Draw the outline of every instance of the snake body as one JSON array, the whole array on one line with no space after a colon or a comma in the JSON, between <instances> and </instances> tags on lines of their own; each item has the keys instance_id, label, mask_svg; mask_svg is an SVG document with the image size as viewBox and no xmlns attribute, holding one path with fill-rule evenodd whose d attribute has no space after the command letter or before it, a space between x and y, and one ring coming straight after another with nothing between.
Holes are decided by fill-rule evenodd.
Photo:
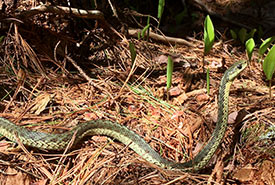
<instances>
[{"instance_id":1,"label":"snake body","mask_svg":"<svg viewBox=\"0 0 275 185\"><path fill-rule=\"evenodd\" d=\"M229 90L232 83L239 73L244 70L247 65L246 61L241 60L232 65L224 74L220 83L218 101L218 118L216 126L209 141L201 151L190 161L183 163L179 163L168 160L162 157L147 143L137 134L133 131L124 126L112 121L104 120L95 120L86 122L77 126L71 130L61 134L41 133L43 132L32 131L16 125L8 120L0 117L0 134L12 141L17 142L19 139L22 144L40 149L53 150L64 150L68 145L74 136L74 145L80 142L85 136L104 135L113 138L127 145L143 158L149 162L164 168L186 171L197 171L205 167L217 149L223 138L227 127L228 113L228 106Z\"/></svg>"}]
</instances>

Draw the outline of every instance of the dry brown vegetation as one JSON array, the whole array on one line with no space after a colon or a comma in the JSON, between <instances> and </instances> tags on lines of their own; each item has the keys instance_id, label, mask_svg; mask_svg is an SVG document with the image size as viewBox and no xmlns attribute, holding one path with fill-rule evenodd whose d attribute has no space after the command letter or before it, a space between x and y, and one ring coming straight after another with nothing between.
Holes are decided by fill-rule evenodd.
<instances>
[{"instance_id":1,"label":"dry brown vegetation","mask_svg":"<svg viewBox=\"0 0 275 185\"><path fill-rule=\"evenodd\" d=\"M52 11L29 13L30 9L39 5L35 0L21 1L16 6L18 12L10 5L6 10L7 16L2 19L2 33L5 37L1 43L0 58L0 116L33 130L61 133L86 120L107 119L125 125L140 135L157 151L164 157L181 162L191 159L208 140L214 128L217 115L217 96L220 79L228 66L241 59L247 59L244 50L241 46L236 46L232 40L217 40L206 59L209 63L206 67L210 67L210 94L206 95L206 81L202 69L203 43L196 34L182 45L163 44L155 40L143 41L130 36L116 27L118 21L111 16L98 14L94 17L77 17ZM58 153L50 151L42 151L22 146L18 148L11 142L2 138L0 145L0 184L203 184L209 183L218 184L236 184L240 183L273 184L275 176L274 152L275 92L273 80L273 97L269 99L267 83L257 56L255 54L250 65L235 81L231 89L229 111L229 127L223 142L207 168L196 174L171 171L159 168L145 161L126 146L106 137L95 136L87 140L74 150L70 150L65 153ZM169 92L170 98L166 98L166 63L168 55L172 56L175 63L172 88ZM137 53L136 62L133 69L129 48L129 41L134 43Z\"/></svg>"}]
</instances>

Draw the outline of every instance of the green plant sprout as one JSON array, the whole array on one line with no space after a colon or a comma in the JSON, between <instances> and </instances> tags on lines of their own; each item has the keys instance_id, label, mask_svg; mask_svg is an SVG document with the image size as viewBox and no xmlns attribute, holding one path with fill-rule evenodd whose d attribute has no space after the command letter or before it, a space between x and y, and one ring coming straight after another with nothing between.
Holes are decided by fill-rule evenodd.
<instances>
[{"instance_id":1,"label":"green plant sprout","mask_svg":"<svg viewBox=\"0 0 275 185\"><path fill-rule=\"evenodd\" d=\"M207 15L204 22L204 55L208 54L213 45L214 41L215 34L214 31L214 27L209 15Z\"/></svg>"},{"instance_id":2,"label":"green plant sprout","mask_svg":"<svg viewBox=\"0 0 275 185\"><path fill-rule=\"evenodd\" d=\"M132 67L136 58L136 52L134 44L131 42L129 42L130 53L131 57L131 61Z\"/></svg>"},{"instance_id":3,"label":"green plant sprout","mask_svg":"<svg viewBox=\"0 0 275 185\"><path fill-rule=\"evenodd\" d=\"M259 48L259 52L260 56L263 56L264 54L275 39L275 36L271 37L270 37L263 41Z\"/></svg>"},{"instance_id":4,"label":"green plant sprout","mask_svg":"<svg viewBox=\"0 0 275 185\"><path fill-rule=\"evenodd\" d=\"M169 98L169 92L168 94L170 87L171 89L172 81L173 65L173 61L170 56L168 56L167 71L167 83L166 81L167 85L166 83L167 87L167 101Z\"/></svg>"},{"instance_id":5,"label":"green plant sprout","mask_svg":"<svg viewBox=\"0 0 275 185\"><path fill-rule=\"evenodd\" d=\"M243 43L244 44L247 34L247 30L245 28L241 28L238 33L239 38L242 44Z\"/></svg>"},{"instance_id":6,"label":"green plant sprout","mask_svg":"<svg viewBox=\"0 0 275 185\"><path fill-rule=\"evenodd\" d=\"M207 74L206 78L207 82L207 93L209 96L210 92L210 81L209 70L209 66L207 69Z\"/></svg>"},{"instance_id":7,"label":"green plant sprout","mask_svg":"<svg viewBox=\"0 0 275 185\"><path fill-rule=\"evenodd\" d=\"M231 29L230 30L231 37L234 38L232 39L236 41L238 37L235 31Z\"/></svg>"},{"instance_id":8,"label":"green plant sprout","mask_svg":"<svg viewBox=\"0 0 275 185\"><path fill-rule=\"evenodd\" d=\"M214 31L214 27L209 15L207 15L204 22L204 47L203 64L203 70L204 72L205 59L205 55L208 54L212 47L214 42L215 35ZM207 72L206 76L207 82L207 94L209 94L210 90L209 72L209 68L207 68Z\"/></svg>"},{"instance_id":9,"label":"green plant sprout","mask_svg":"<svg viewBox=\"0 0 275 185\"><path fill-rule=\"evenodd\" d=\"M256 30L255 28L251 30L246 36L246 40L247 40L254 37L255 33L256 33L257 29Z\"/></svg>"},{"instance_id":10,"label":"green plant sprout","mask_svg":"<svg viewBox=\"0 0 275 185\"><path fill-rule=\"evenodd\" d=\"M4 37L5 36L0 36L0 43L3 41Z\"/></svg>"},{"instance_id":11,"label":"green plant sprout","mask_svg":"<svg viewBox=\"0 0 275 185\"><path fill-rule=\"evenodd\" d=\"M255 43L253 38L249 38L251 39L247 40L245 45L246 47L246 52L248 57L249 63L251 60L253 51L255 47Z\"/></svg>"},{"instance_id":12,"label":"green plant sprout","mask_svg":"<svg viewBox=\"0 0 275 185\"><path fill-rule=\"evenodd\" d=\"M232 30L231 28L230 33L233 40L237 41L238 37L243 45L248 39L253 38L257 30L258 29L253 29L248 33L247 34L247 29L243 28L242 27L239 31L235 29L236 30Z\"/></svg>"},{"instance_id":13,"label":"green plant sprout","mask_svg":"<svg viewBox=\"0 0 275 185\"><path fill-rule=\"evenodd\" d=\"M205 58L205 57L209 52L213 45L214 41L215 34L214 31L214 27L209 15L207 15L204 22L204 47L203 64L203 70L204 72Z\"/></svg>"},{"instance_id":14,"label":"green plant sprout","mask_svg":"<svg viewBox=\"0 0 275 185\"><path fill-rule=\"evenodd\" d=\"M150 24L148 24L142 29L141 36L144 40L145 35L147 31L148 29L149 31ZM147 35L148 35L148 34L147 33Z\"/></svg>"},{"instance_id":15,"label":"green plant sprout","mask_svg":"<svg viewBox=\"0 0 275 185\"><path fill-rule=\"evenodd\" d=\"M134 44L131 42L129 42L129 46L131 58L131 69L128 75L128 76L124 82L118 94L120 95L122 92L124 88L127 84L129 80L133 74L135 70L136 62L136 52Z\"/></svg>"},{"instance_id":16,"label":"green plant sprout","mask_svg":"<svg viewBox=\"0 0 275 185\"><path fill-rule=\"evenodd\" d=\"M147 25L142 29L141 34L141 38L144 39L145 37L146 34L146 41L150 40L149 39L149 34L150 28L149 30L150 26L150 18L148 15L147 21Z\"/></svg>"},{"instance_id":17,"label":"green plant sprout","mask_svg":"<svg viewBox=\"0 0 275 185\"><path fill-rule=\"evenodd\" d=\"M165 4L165 0L159 0L158 7L158 16L157 16L159 20L157 28L159 28L160 24L164 9Z\"/></svg>"},{"instance_id":18,"label":"green plant sprout","mask_svg":"<svg viewBox=\"0 0 275 185\"><path fill-rule=\"evenodd\" d=\"M269 96L271 99L271 80L274 73L275 67L275 45L273 45L273 46L269 52L268 53L264 60L263 65L263 70L267 78L268 81L269 79Z\"/></svg>"}]
</instances>

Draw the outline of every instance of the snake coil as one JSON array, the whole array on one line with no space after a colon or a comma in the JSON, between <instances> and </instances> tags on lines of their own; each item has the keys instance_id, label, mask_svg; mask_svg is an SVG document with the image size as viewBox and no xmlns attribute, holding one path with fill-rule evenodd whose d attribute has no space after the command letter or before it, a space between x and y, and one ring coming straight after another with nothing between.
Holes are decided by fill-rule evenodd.
<instances>
[{"instance_id":1,"label":"snake coil","mask_svg":"<svg viewBox=\"0 0 275 185\"><path fill-rule=\"evenodd\" d=\"M244 70L247 65L246 61L241 60L232 65L224 74L220 83L218 101L218 118L216 126L209 141L201 151L190 161L183 163L179 163L167 160L162 157L147 143L137 134L128 128L117 123L106 120L99 120L89 121L79 125L71 130L61 134L53 134L34 131L18 126L6 119L0 117L0 134L4 136L12 141L16 142L18 139L25 145L40 149L55 150L64 150L75 134L75 139L74 144L78 143L83 137L95 135L103 135L111 137L127 145L143 158L149 162L164 168L186 171L197 171L205 167L217 149L223 138L227 127L228 113L228 100L230 87L234 79L238 76L240 72Z\"/></svg>"}]
</instances>

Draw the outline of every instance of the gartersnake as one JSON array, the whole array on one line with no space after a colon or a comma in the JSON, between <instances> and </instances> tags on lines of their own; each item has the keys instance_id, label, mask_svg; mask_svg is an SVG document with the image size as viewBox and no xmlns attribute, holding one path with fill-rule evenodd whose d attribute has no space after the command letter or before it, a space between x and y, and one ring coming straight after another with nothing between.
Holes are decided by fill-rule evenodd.
<instances>
[{"instance_id":1,"label":"gartersnake","mask_svg":"<svg viewBox=\"0 0 275 185\"><path fill-rule=\"evenodd\" d=\"M88 122L81 124L71 130L61 134L54 134L31 131L25 128L18 126L4 118L0 118L0 134L1 134L12 141L16 142L18 139L25 145L40 149L55 150L64 150L75 134L74 144L78 143L84 136L103 135L111 137L127 145L143 158L149 162L157 165L163 168L174 169L178 169L184 171L196 171L202 169L209 161L215 152L222 140L227 127L228 113L228 102L230 86L239 73L244 70L247 65L247 61L239 61L230 67L224 74L220 83L218 101L218 118L216 127L209 141L201 151L190 161L183 163L179 163L167 160L162 157L154 150L137 134L126 127L114 122L103 120L88 121Z\"/></svg>"}]
</instances>

